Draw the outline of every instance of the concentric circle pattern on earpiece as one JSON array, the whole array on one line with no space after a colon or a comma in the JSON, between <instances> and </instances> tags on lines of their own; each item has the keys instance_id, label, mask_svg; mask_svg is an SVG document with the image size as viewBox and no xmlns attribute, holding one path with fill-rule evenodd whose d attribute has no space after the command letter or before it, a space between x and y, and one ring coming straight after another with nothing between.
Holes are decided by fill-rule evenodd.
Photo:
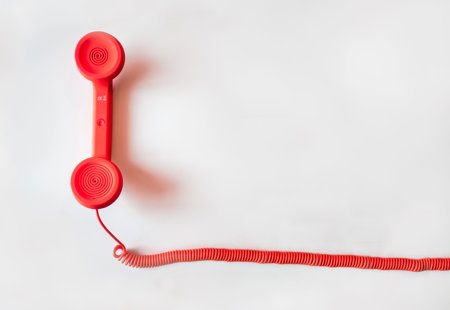
<instances>
[{"instance_id":1,"label":"concentric circle pattern on earpiece","mask_svg":"<svg viewBox=\"0 0 450 310\"><path fill-rule=\"evenodd\" d=\"M95 65L101 65L105 64L108 59L108 53L106 49L107 48L95 47L89 52L89 58L91 62Z\"/></svg>"},{"instance_id":2,"label":"concentric circle pattern on earpiece","mask_svg":"<svg viewBox=\"0 0 450 310\"><path fill-rule=\"evenodd\" d=\"M87 79L91 80L112 79L118 75L122 69L125 61L125 56L122 45L120 43L116 38L109 34L104 32L96 31L87 34L81 38L76 47L75 54L75 59L79 70Z\"/></svg>"},{"instance_id":3,"label":"concentric circle pattern on earpiece","mask_svg":"<svg viewBox=\"0 0 450 310\"><path fill-rule=\"evenodd\" d=\"M96 209L106 207L115 201L121 192L122 184L122 177L120 172L116 166L111 162L105 159L96 157L92 157L81 162L75 169L73 173L71 185L76 198L81 204L87 207Z\"/></svg>"}]
</instances>

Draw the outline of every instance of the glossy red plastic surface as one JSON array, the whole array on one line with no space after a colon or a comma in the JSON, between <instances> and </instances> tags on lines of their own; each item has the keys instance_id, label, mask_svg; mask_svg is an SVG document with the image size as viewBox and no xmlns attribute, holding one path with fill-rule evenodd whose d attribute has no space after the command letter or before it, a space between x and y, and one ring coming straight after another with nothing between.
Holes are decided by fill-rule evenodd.
<instances>
[{"instance_id":1,"label":"glossy red plastic surface","mask_svg":"<svg viewBox=\"0 0 450 310\"><path fill-rule=\"evenodd\" d=\"M123 47L117 39L108 33L98 31L89 33L81 38L76 47L75 54L75 58L78 68L85 78L92 80L110 79L111 80L117 76L123 68L125 57Z\"/></svg>"},{"instance_id":2,"label":"glossy red plastic surface","mask_svg":"<svg viewBox=\"0 0 450 310\"><path fill-rule=\"evenodd\" d=\"M94 93L93 98L93 150L92 157L81 162L74 170L71 181L72 190L77 200L86 207L95 209L107 207L114 202L120 194L122 187L122 177L119 169L111 161L112 131L113 89L112 80L119 74L123 67L125 59L124 51L119 41L109 34L102 32L91 32L81 38L77 45L75 53L75 59L79 70L84 77L93 82Z\"/></svg>"},{"instance_id":3,"label":"glossy red plastic surface","mask_svg":"<svg viewBox=\"0 0 450 310\"><path fill-rule=\"evenodd\" d=\"M90 208L97 209L106 207L113 203L118 197L121 191L123 182L121 173L115 164L108 160L98 157L90 157L78 164L74 170L71 181L72 190L78 202L83 205Z\"/></svg>"}]
</instances>

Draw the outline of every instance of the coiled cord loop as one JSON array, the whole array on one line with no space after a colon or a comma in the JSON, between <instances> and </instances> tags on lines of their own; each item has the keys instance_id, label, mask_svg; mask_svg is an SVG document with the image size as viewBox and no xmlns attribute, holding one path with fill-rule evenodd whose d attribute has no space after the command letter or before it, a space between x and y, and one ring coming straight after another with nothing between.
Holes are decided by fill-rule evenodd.
<instances>
[{"instance_id":1,"label":"coiled cord loop","mask_svg":"<svg viewBox=\"0 0 450 310\"><path fill-rule=\"evenodd\" d=\"M340 255L300 252L266 251L262 250L240 249L208 248L201 248L197 249L177 250L155 254L143 255L124 250L120 255L115 256L120 262L127 266L141 268L155 267L165 265L182 262L207 261L242 262L248 262L264 264L297 264L313 266L332 267L344 267L364 269L393 270L401 270L405 271L418 272L426 270L450 270L450 258L423 258L419 259L407 258L398 258L378 257L351 255ZM117 247L123 248L119 244Z\"/></svg>"},{"instance_id":2,"label":"coiled cord loop","mask_svg":"<svg viewBox=\"0 0 450 310\"><path fill-rule=\"evenodd\" d=\"M99 211L96 210L97 217L99 222L104 229L118 244L114 247L113 256L126 266L141 268L148 268L182 262L209 261L240 262L247 262L265 264L297 264L313 266L358 268L363 269L394 270L417 272L428 270L434 270L445 271L450 270L450 258L408 258L378 257L354 255L334 254L326 254L305 252L273 251L246 249L205 248L177 250L154 254L142 255L126 249L125 245L106 228L99 215Z\"/></svg>"}]
</instances>

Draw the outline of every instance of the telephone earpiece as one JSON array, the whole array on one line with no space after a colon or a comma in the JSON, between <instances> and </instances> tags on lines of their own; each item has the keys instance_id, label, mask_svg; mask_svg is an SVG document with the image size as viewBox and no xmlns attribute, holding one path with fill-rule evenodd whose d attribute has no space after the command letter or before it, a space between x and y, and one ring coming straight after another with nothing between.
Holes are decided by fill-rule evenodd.
<instances>
[{"instance_id":1,"label":"telephone earpiece","mask_svg":"<svg viewBox=\"0 0 450 310\"><path fill-rule=\"evenodd\" d=\"M112 107L113 95L112 80L119 74L123 67L125 59L124 51L119 41L109 34L102 32L91 32L82 37L76 46L75 59L79 70L84 77L93 82L94 94L93 143L93 152L92 157L86 159L77 165L72 174L71 183L72 190L77 201L84 206L94 209L98 209L106 207L113 203L119 196L122 188L122 176L120 170L111 160L112 122Z\"/></svg>"}]
</instances>

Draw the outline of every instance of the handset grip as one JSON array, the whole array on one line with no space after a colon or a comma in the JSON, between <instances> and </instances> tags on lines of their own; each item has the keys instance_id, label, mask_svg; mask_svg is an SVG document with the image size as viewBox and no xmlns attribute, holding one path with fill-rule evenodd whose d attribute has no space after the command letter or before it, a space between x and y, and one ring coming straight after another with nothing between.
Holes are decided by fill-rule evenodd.
<instances>
[{"instance_id":1,"label":"handset grip","mask_svg":"<svg viewBox=\"0 0 450 310\"><path fill-rule=\"evenodd\" d=\"M93 124L93 157L98 157L111 160L112 132L112 104L113 100L112 83L112 79L93 80L94 94L94 99L93 97L94 104L93 111L94 109Z\"/></svg>"}]
</instances>

